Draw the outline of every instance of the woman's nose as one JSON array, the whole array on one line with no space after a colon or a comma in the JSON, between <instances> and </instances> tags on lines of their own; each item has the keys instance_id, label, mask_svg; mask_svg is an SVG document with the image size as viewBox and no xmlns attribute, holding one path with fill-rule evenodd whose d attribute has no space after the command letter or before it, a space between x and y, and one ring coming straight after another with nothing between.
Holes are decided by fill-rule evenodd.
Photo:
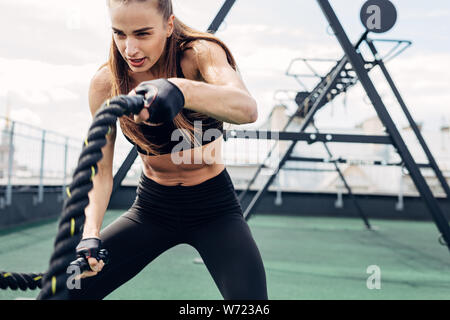
<instances>
[{"instance_id":1,"label":"woman's nose","mask_svg":"<svg viewBox=\"0 0 450 320\"><path fill-rule=\"evenodd\" d=\"M139 51L138 48L136 41L133 40L135 39L128 39L126 43L126 47L125 52L127 56L131 58L137 55Z\"/></svg>"}]
</instances>

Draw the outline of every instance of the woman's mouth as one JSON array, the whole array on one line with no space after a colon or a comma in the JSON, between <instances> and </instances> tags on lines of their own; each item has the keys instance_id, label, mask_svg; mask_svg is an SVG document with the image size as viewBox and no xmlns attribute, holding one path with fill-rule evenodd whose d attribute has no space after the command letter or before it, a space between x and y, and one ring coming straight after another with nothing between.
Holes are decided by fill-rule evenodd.
<instances>
[{"instance_id":1,"label":"woman's mouth","mask_svg":"<svg viewBox=\"0 0 450 320\"><path fill-rule=\"evenodd\" d=\"M146 59L144 56L144 58L138 59L128 59L129 63L134 67L141 67L144 63Z\"/></svg>"}]
</instances>

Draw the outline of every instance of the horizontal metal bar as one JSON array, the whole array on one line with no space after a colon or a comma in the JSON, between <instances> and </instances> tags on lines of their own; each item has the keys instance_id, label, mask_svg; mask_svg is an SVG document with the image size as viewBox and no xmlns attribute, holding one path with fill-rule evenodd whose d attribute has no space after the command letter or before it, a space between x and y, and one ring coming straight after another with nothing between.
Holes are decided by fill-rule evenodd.
<instances>
[{"instance_id":1,"label":"horizontal metal bar","mask_svg":"<svg viewBox=\"0 0 450 320\"><path fill-rule=\"evenodd\" d=\"M7 118L8 117L0 116L0 121L4 120L6 122L10 121L9 122L13 123L13 121L16 125L16 130L17 130L21 129L17 125L32 129L41 132L46 129L44 129L37 126L33 125L23 122ZM82 140L77 138L68 136L55 131L47 130L46 130L47 134L51 134L62 138L68 138L69 140L78 141L82 141ZM38 137L39 141L42 138Z\"/></svg>"},{"instance_id":2,"label":"horizontal metal bar","mask_svg":"<svg viewBox=\"0 0 450 320\"><path fill-rule=\"evenodd\" d=\"M315 172L336 172L336 169L329 169L311 168L296 168L288 167L284 166L281 170L282 171L298 171Z\"/></svg>"},{"instance_id":3,"label":"horizontal metal bar","mask_svg":"<svg viewBox=\"0 0 450 320\"><path fill-rule=\"evenodd\" d=\"M400 162L386 162L381 160L357 159L350 159L336 158L332 159L322 158L308 157L290 156L287 161L311 162L320 163L346 163L358 165L368 165L391 166L401 166L404 164ZM424 164L418 164L419 167L424 168L431 168L430 164Z\"/></svg>"},{"instance_id":4,"label":"horizontal metal bar","mask_svg":"<svg viewBox=\"0 0 450 320\"><path fill-rule=\"evenodd\" d=\"M361 143L384 144L391 145L392 141L390 137L386 135L358 135L344 134L322 133L315 133L276 131L252 130L224 130L224 139L226 140L231 138L238 139L259 139L287 141L306 141L311 144L317 142L326 142L333 143L331 142L352 143Z\"/></svg>"}]
</instances>

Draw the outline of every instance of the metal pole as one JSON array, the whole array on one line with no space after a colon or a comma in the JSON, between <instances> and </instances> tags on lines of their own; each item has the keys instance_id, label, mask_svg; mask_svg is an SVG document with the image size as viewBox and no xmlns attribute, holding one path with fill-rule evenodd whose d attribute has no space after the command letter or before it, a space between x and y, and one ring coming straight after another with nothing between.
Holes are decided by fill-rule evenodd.
<instances>
[{"instance_id":1,"label":"metal pole","mask_svg":"<svg viewBox=\"0 0 450 320\"><path fill-rule=\"evenodd\" d=\"M42 133L41 151L40 170L39 184L38 191L38 203L42 203L43 201L43 181L44 169L45 149L45 140L46 132L44 129Z\"/></svg>"},{"instance_id":2,"label":"metal pole","mask_svg":"<svg viewBox=\"0 0 450 320\"><path fill-rule=\"evenodd\" d=\"M6 206L10 206L12 203L12 176L14 160L14 139L13 141L14 135L15 123L16 122L12 121L10 132L9 142L8 165L8 175L6 193Z\"/></svg>"},{"instance_id":3,"label":"metal pole","mask_svg":"<svg viewBox=\"0 0 450 320\"><path fill-rule=\"evenodd\" d=\"M395 206L395 207L397 211L402 211L404 210L404 206L403 189L403 183L404 185L403 179L404 175L403 171L403 167L400 167L400 178L399 185L398 200Z\"/></svg>"},{"instance_id":4,"label":"metal pole","mask_svg":"<svg viewBox=\"0 0 450 320\"><path fill-rule=\"evenodd\" d=\"M128 172L135 160L137 155L137 150L135 146L134 146L132 150L127 156L122 165L118 170L114 176L112 193L114 193L120 186L120 185L126 176ZM128 164L125 167L124 164Z\"/></svg>"},{"instance_id":5,"label":"metal pole","mask_svg":"<svg viewBox=\"0 0 450 320\"><path fill-rule=\"evenodd\" d=\"M335 206L335 208L343 208L343 201L342 192L339 188L338 190L337 193L337 198L334 204Z\"/></svg>"},{"instance_id":6,"label":"metal pole","mask_svg":"<svg viewBox=\"0 0 450 320\"><path fill-rule=\"evenodd\" d=\"M211 33L215 33L223 22L223 21L228 14L234 4L236 0L226 0L225 2L218 13L213 21L208 28L207 31Z\"/></svg>"},{"instance_id":7,"label":"metal pole","mask_svg":"<svg viewBox=\"0 0 450 320\"><path fill-rule=\"evenodd\" d=\"M280 182L281 178L282 171L280 171L276 178L276 184L275 182L276 188L276 197L275 202L274 202L276 206L281 206L282 204L282 198L281 181Z\"/></svg>"}]
</instances>

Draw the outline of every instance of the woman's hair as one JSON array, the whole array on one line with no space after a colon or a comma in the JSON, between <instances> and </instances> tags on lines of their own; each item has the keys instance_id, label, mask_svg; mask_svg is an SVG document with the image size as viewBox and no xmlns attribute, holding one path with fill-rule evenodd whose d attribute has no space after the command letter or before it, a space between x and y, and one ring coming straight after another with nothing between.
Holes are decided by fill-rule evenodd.
<instances>
[{"instance_id":1,"label":"woman's hair","mask_svg":"<svg viewBox=\"0 0 450 320\"><path fill-rule=\"evenodd\" d=\"M229 64L236 70L236 63L230 51L224 43L209 33L201 32L193 29L183 23L175 17L174 22L174 29L172 35L167 40L165 50L162 57L164 65L162 77L168 78L177 76L177 55L188 49L191 42L197 40L205 40L214 42L222 47L226 53ZM113 39L111 43L110 52L108 62L103 65L109 67L112 77L112 83L111 96L116 96L122 94L127 94L133 89L131 86L131 78L128 73L128 65L122 57ZM121 117L119 121L122 131L126 135L143 149L151 154L159 154L157 150L160 146L150 143L144 136L138 124L134 121L133 115ZM156 8L163 17L166 22L173 13L172 0L107 0L108 7L111 2L129 3L134 1L138 2L153 1L157 3ZM173 120L174 124L180 131L192 144L195 139L194 126L192 122L188 120L181 111ZM199 119L206 119L208 116L193 111L192 116Z\"/></svg>"}]
</instances>

